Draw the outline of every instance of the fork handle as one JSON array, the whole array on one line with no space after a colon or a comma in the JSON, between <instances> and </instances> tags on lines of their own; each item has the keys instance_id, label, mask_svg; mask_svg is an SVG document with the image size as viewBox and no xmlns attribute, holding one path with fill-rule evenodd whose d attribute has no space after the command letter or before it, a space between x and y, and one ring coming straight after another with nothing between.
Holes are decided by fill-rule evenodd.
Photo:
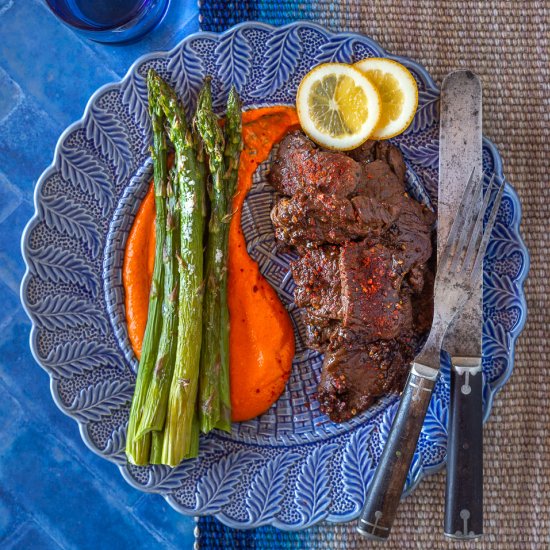
<instances>
[{"instance_id":1,"label":"fork handle","mask_svg":"<svg viewBox=\"0 0 550 550\"><path fill-rule=\"evenodd\" d=\"M481 537L483 530L483 475L482 442L482 377L481 358L473 358L451 357L451 398L450 407L446 489L444 531L445 536L457 539L471 539Z\"/></svg>"},{"instance_id":2,"label":"fork handle","mask_svg":"<svg viewBox=\"0 0 550 550\"><path fill-rule=\"evenodd\" d=\"M426 413L439 371L430 367L414 363L406 383L396 415L376 471L366 498L366 502L357 529L360 534L370 539L383 540L388 538L400 500Z\"/></svg>"}]
</instances>

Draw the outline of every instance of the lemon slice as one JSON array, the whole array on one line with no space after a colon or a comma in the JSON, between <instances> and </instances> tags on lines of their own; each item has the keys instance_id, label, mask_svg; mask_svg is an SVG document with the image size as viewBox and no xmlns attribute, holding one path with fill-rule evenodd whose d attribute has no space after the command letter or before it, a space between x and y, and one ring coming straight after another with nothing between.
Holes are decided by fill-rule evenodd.
<instances>
[{"instance_id":1,"label":"lemon slice","mask_svg":"<svg viewBox=\"0 0 550 550\"><path fill-rule=\"evenodd\" d=\"M368 139L376 126L380 115L380 98L375 88L367 78L358 70L349 65L337 63L326 63L318 66L305 75L298 89L296 101L297 112L303 131L315 142L329 149L349 150L357 147Z\"/></svg>"},{"instance_id":2,"label":"lemon slice","mask_svg":"<svg viewBox=\"0 0 550 550\"><path fill-rule=\"evenodd\" d=\"M375 139L387 139L395 136L406 130L412 121L418 104L418 91L416 81L410 72L402 65L392 60L384 58L368 58L354 64L354 67L360 70L372 83L377 89L380 95L382 103L381 114L379 121L371 137Z\"/></svg>"}]
</instances>

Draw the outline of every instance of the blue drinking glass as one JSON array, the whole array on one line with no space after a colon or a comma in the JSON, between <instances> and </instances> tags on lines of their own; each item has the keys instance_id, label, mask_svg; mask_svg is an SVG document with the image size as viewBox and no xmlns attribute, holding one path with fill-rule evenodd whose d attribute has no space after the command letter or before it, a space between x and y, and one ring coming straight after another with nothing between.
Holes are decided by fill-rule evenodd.
<instances>
[{"instance_id":1,"label":"blue drinking glass","mask_svg":"<svg viewBox=\"0 0 550 550\"><path fill-rule=\"evenodd\" d=\"M46 0L47 4L53 13L64 23L80 34L98 42L113 43L125 42L136 39L153 29L163 18L168 8L170 0Z\"/></svg>"}]
</instances>

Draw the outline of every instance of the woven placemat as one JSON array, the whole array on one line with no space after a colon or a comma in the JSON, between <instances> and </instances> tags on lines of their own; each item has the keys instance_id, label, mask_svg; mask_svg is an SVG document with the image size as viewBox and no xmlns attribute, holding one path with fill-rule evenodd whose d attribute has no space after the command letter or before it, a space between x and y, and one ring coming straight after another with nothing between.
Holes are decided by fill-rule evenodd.
<instances>
[{"instance_id":1,"label":"woven placemat","mask_svg":"<svg viewBox=\"0 0 550 550\"><path fill-rule=\"evenodd\" d=\"M531 254L531 269L526 285L529 315L525 329L518 341L513 376L495 399L492 414L484 429L485 537L471 544L448 541L442 535L445 472L428 477L400 507L390 540L384 544L366 542L355 535L355 524L341 525L322 524L299 534L263 529L261 537L255 537L254 531L236 534L212 519L200 519L199 548L338 548L437 549L441 548L520 549L550 547L550 388L548 345L550 338L549 261L550 227L550 1L442 1L388 0L299 1L255 0L236 2L203 0L201 5L202 29L220 31L237 22L254 19L274 24L284 24L296 19L312 19L332 30L347 30L361 32L371 37L392 53L410 57L423 64L438 83L453 69L470 68L481 77L484 88L484 134L496 144L503 158L505 174L519 194L523 208L522 233Z\"/></svg>"}]
</instances>

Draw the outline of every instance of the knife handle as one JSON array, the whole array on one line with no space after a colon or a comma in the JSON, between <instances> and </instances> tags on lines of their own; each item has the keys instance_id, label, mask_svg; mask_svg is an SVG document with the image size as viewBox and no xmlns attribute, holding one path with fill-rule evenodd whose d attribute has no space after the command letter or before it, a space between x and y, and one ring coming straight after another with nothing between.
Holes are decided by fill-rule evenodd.
<instances>
[{"instance_id":1,"label":"knife handle","mask_svg":"<svg viewBox=\"0 0 550 550\"><path fill-rule=\"evenodd\" d=\"M482 442L482 376L481 358L451 357L451 368L450 411L448 430L448 447L444 535L456 539L471 539L481 537L483 530L483 465Z\"/></svg>"},{"instance_id":2,"label":"knife handle","mask_svg":"<svg viewBox=\"0 0 550 550\"><path fill-rule=\"evenodd\" d=\"M358 532L365 537L376 540L384 540L388 538L400 500L414 453L438 374L436 369L414 363L402 394L400 403L376 471L366 498L366 503L357 527Z\"/></svg>"}]
</instances>

